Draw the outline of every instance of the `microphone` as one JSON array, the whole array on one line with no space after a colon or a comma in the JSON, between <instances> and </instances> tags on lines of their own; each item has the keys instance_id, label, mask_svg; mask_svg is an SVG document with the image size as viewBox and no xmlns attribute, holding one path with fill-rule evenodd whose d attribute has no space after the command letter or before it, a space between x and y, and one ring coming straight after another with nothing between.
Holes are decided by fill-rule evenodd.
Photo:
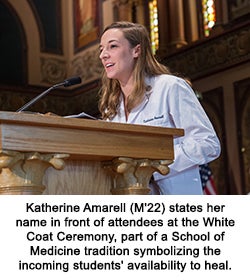
<instances>
[{"instance_id":1,"label":"microphone","mask_svg":"<svg viewBox=\"0 0 250 280\"><path fill-rule=\"evenodd\" d=\"M74 77L67 79L60 83L54 85L49 88L33 99L31 100L16 111L17 112L21 112L25 110L39 100L46 95L52 90L54 89L62 86L67 87L78 84L82 83L81 82L81 78L79 77Z\"/></svg>"},{"instance_id":2,"label":"microphone","mask_svg":"<svg viewBox=\"0 0 250 280\"><path fill-rule=\"evenodd\" d=\"M73 85L80 84L81 82L81 78L79 77L73 77L71 78L70 78L66 80L62 83L64 87L68 87Z\"/></svg>"}]
</instances>

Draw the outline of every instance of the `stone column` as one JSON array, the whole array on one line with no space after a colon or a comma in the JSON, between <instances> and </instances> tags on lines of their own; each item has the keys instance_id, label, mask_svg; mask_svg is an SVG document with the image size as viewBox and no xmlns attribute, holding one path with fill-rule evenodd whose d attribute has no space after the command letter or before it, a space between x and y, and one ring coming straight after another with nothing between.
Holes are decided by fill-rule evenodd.
<instances>
[{"instance_id":1,"label":"stone column","mask_svg":"<svg viewBox=\"0 0 250 280\"><path fill-rule=\"evenodd\" d=\"M215 2L216 17L216 21L214 27L212 29L211 33L214 34L219 34L223 32L224 31L223 24L223 13L227 13L227 11L224 11L224 9L223 5L222 0L218 0L216 1Z\"/></svg>"},{"instance_id":2,"label":"stone column","mask_svg":"<svg viewBox=\"0 0 250 280\"><path fill-rule=\"evenodd\" d=\"M170 48L173 49L179 48L187 44L186 40L185 39L184 18L184 13L183 0L169 0L169 15L170 35Z\"/></svg>"},{"instance_id":3,"label":"stone column","mask_svg":"<svg viewBox=\"0 0 250 280\"><path fill-rule=\"evenodd\" d=\"M170 30L168 12L168 1L166 0L158 0L157 5L158 10L158 14L159 40L159 48L157 52L157 55L160 57L164 57L167 55L168 45L170 41Z\"/></svg>"},{"instance_id":4,"label":"stone column","mask_svg":"<svg viewBox=\"0 0 250 280\"><path fill-rule=\"evenodd\" d=\"M188 1L184 1L184 21L186 28L185 27L186 32L185 37L186 41L189 43L196 41L199 39L199 28L197 15L198 13L197 5L197 1L195 0L186 0Z\"/></svg>"}]
</instances>

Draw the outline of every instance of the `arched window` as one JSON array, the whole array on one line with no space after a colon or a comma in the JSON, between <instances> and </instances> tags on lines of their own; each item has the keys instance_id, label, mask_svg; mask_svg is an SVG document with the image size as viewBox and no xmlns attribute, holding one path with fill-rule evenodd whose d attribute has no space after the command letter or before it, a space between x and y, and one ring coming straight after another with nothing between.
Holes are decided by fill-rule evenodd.
<instances>
[{"instance_id":1,"label":"arched window","mask_svg":"<svg viewBox=\"0 0 250 280\"><path fill-rule=\"evenodd\" d=\"M157 4L157 0L150 0L149 3L149 12L150 30L150 35L152 47L153 53L155 54L159 47L159 38L158 19L158 13Z\"/></svg>"},{"instance_id":2,"label":"arched window","mask_svg":"<svg viewBox=\"0 0 250 280\"><path fill-rule=\"evenodd\" d=\"M216 20L216 13L215 4L215 0L202 0L202 5L203 23L203 28L204 34L207 38L210 34L211 30L215 24Z\"/></svg>"}]
</instances>

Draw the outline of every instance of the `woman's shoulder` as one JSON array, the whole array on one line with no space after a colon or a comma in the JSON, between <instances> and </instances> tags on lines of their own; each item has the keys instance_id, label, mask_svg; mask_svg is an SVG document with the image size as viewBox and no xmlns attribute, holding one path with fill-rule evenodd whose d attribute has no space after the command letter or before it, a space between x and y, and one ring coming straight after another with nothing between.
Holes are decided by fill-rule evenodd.
<instances>
[{"instance_id":1,"label":"woman's shoulder","mask_svg":"<svg viewBox=\"0 0 250 280\"><path fill-rule=\"evenodd\" d=\"M185 81L184 79L174 75L168 74L163 74L159 75L152 77L149 79L149 83L152 85L157 85L162 86L166 85L170 87L176 85L185 83Z\"/></svg>"},{"instance_id":2,"label":"woman's shoulder","mask_svg":"<svg viewBox=\"0 0 250 280\"><path fill-rule=\"evenodd\" d=\"M184 79L180 77L173 74L162 74L155 77L160 80L176 83L174 82L183 82L184 80Z\"/></svg>"}]
</instances>

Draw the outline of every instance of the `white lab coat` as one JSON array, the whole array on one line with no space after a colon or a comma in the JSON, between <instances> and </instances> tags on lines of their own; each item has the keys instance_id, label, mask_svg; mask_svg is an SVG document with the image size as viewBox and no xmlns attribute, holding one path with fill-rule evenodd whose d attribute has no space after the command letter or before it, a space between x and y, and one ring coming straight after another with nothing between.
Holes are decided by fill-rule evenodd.
<instances>
[{"instance_id":1,"label":"white lab coat","mask_svg":"<svg viewBox=\"0 0 250 280\"><path fill-rule=\"evenodd\" d=\"M158 173L154 173L154 178L160 188L162 194L178 194L182 195L189 194L203 194L199 172L199 165L210 162L218 157L220 153L220 144L212 125L190 86L182 79L170 75L160 75L146 80L147 84L151 86L151 91L146 93L143 102L131 111L126 121L123 98L120 99L121 103L117 114L111 122L116 122L176 128L183 128L185 132L185 136L174 139L174 148L175 158L174 163L170 165L170 173L165 176Z\"/></svg>"}]
</instances>

